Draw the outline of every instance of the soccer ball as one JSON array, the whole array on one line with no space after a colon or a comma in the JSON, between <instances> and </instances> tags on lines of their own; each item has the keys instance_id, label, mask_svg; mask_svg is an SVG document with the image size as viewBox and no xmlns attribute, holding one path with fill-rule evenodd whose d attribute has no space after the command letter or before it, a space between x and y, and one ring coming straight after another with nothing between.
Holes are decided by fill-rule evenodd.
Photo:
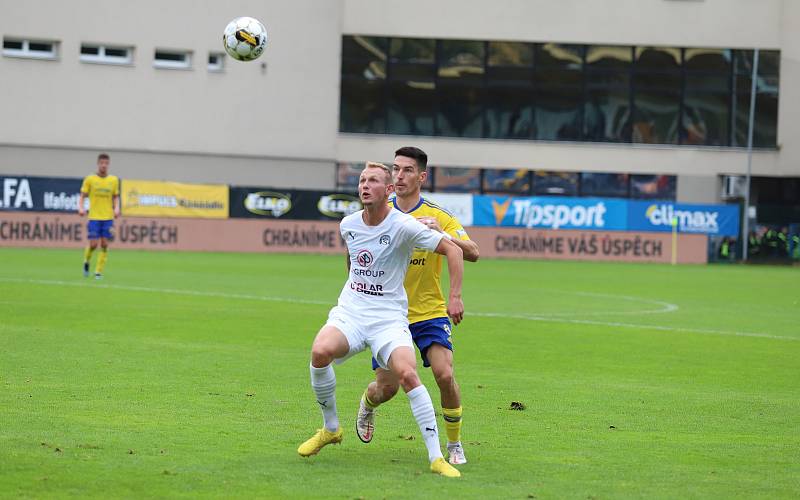
<instances>
[{"instance_id":1,"label":"soccer ball","mask_svg":"<svg viewBox=\"0 0 800 500\"><path fill-rule=\"evenodd\" d=\"M238 17L230 22L226 27L223 34L223 42L226 52L235 59L241 61L250 61L258 58L262 53L265 47L267 40L267 32L263 24L256 19L249 17Z\"/></svg>"}]
</instances>

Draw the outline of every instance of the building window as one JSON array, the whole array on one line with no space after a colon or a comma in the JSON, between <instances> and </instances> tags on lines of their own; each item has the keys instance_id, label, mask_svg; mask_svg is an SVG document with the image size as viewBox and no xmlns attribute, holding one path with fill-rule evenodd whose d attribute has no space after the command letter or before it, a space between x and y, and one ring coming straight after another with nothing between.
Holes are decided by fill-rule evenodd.
<instances>
[{"instance_id":1,"label":"building window","mask_svg":"<svg viewBox=\"0 0 800 500\"><path fill-rule=\"evenodd\" d=\"M600 45L463 40L444 40L346 35L342 39L340 132L346 132L453 137L711 146L745 146L753 50ZM776 148L780 52L762 50L759 68L755 146Z\"/></svg>"},{"instance_id":2,"label":"building window","mask_svg":"<svg viewBox=\"0 0 800 500\"><path fill-rule=\"evenodd\" d=\"M483 42L457 40L439 41L439 61L437 75L437 91L438 111L436 121L438 135L456 137L483 137L483 111L484 89L483 81L485 53L485 46Z\"/></svg>"},{"instance_id":3,"label":"building window","mask_svg":"<svg viewBox=\"0 0 800 500\"><path fill-rule=\"evenodd\" d=\"M486 120L485 137L496 138L510 138L527 139L532 137L533 123L533 62L534 48L533 44L513 42L489 42L486 72L486 93L485 98Z\"/></svg>"},{"instance_id":4,"label":"building window","mask_svg":"<svg viewBox=\"0 0 800 500\"><path fill-rule=\"evenodd\" d=\"M168 69L191 69L191 53L187 51L166 50L162 49L156 49L154 59L154 67Z\"/></svg>"},{"instance_id":5,"label":"building window","mask_svg":"<svg viewBox=\"0 0 800 500\"><path fill-rule=\"evenodd\" d=\"M482 193L488 193L526 195L530 194L530 171L523 169L485 169L482 182Z\"/></svg>"},{"instance_id":6,"label":"building window","mask_svg":"<svg viewBox=\"0 0 800 500\"><path fill-rule=\"evenodd\" d=\"M10 57L31 58L35 59L56 60L58 57L58 42L54 41L33 40L18 38L11 38L3 37L3 47L2 52L4 56Z\"/></svg>"},{"instance_id":7,"label":"building window","mask_svg":"<svg viewBox=\"0 0 800 500\"><path fill-rule=\"evenodd\" d=\"M434 125L436 104L436 87L435 80L436 72L435 41L428 39L415 39L395 38L390 40L389 51L390 66L389 70L387 130L391 134L434 136L435 129Z\"/></svg>"},{"instance_id":8,"label":"building window","mask_svg":"<svg viewBox=\"0 0 800 500\"><path fill-rule=\"evenodd\" d=\"M533 175L533 183L532 190L534 195L578 196L578 180L579 174L574 172L560 172L536 171Z\"/></svg>"},{"instance_id":9,"label":"building window","mask_svg":"<svg viewBox=\"0 0 800 500\"><path fill-rule=\"evenodd\" d=\"M481 169L477 168L465 168L437 167L435 173L435 182L434 187L437 192L450 192L479 193L481 186Z\"/></svg>"},{"instance_id":10,"label":"building window","mask_svg":"<svg viewBox=\"0 0 800 500\"><path fill-rule=\"evenodd\" d=\"M95 44L87 44L85 43L81 45L80 56L80 61L91 63L111 64L128 65L133 63L133 47L110 46Z\"/></svg>"},{"instance_id":11,"label":"building window","mask_svg":"<svg viewBox=\"0 0 800 500\"><path fill-rule=\"evenodd\" d=\"M537 47L534 77L536 90L534 120L534 138L542 140L581 140L583 110L583 67L584 47L580 45L544 44Z\"/></svg>"},{"instance_id":12,"label":"building window","mask_svg":"<svg viewBox=\"0 0 800 500\"><path fill-rule=\"evenodd\" d=\"M630 75L633 58L633 48L628 46L589 46L586 55L586 87L583 128L585 140L599 142L631 142L631 80Z\"/></svg>"},{"instance_id":13,"label":"building window","mask_svg":"<svg viewBox=\"0 0 800 500\"><path fill-rule=\"evenodd\" d=\"M616 173L581 173L580 178L580 196L606 197L628 197L629 193L629 175Z\"/></svg>"},{"instance_id":14,"label":"building window","mask_svg":"<svg viewBox=\"0 0 800 500\"><path fill-rule=\"evenodd\" d=\"M220 53L212 53L214 52L208 54L208 61L207 68L209 72L222 72L224 69L224 54Z\"/></svg>"},{"instance_id":15,"label":"building window","mask_svg":"<svg viewBox=\"0 0 800 500\"><path fill-rule=\"evenodd\" d=\"M635 174L630 176L630 198L645 199L675 200L676 196L676 176L668 175L645 175Z\"/></svg>"},{"instance_id":16,"label":"building window","mask_svg":"<svg viewBox=\"0 0 800 500\"><path fill-rule=\"evenodd\" d=\"M635 52L634 66L633 97L634 107L632 129L632 140L637 143L658 144L679 144L679 127L681 100L682 51L678 48L648 47L636 47Z\"/></svg>"},{"instance_id":17,"label":"building window","mask_svg":"<svg viewBox=\"0 0 800 500\"><path fill-rule=\"evenodd\" d=\"M759 51L759 57L758 76L756 88L756 105L754 121L753 146L767 148L776 146L777 140L778 98L780 55L779 51ZM732 109L733 123L732 145L740 147L747 147L752 70L754 57L754 51L750 50L734 50L733 67Z\"/></svg>"},{"instance_id":18,"label":"building window","mask_svg":"<svg viewBox=\"0 0 800 500\"><path fill-rule=\"evenodd\" d=\"M695 49L684 50L685 66L684 94L681 127L681 140L682 144L725 146L730 145L730 117L732 51L724 49Z\"/></svg>"},{"instance_id":19,"label":"building window","mask_svg":"<svg viewBox=\"0 0 800 500\"><path fill-rule=\"evenodd\" d=\"M341 98L340 105L340 130L361 133L386 133L387 98L387 77L388 39L383 37L355 36L343 36L342 41Z\"/></svg>"}]
</instances>

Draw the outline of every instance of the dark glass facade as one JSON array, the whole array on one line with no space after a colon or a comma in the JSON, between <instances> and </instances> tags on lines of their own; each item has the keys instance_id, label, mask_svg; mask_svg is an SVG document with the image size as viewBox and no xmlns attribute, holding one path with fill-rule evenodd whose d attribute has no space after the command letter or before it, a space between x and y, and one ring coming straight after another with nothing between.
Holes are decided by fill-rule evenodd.
<instances>
[{"instance_id":1,"label":"dark glass facade","mask_svg":"<svg viewBox=\"0 0 800 500\"><path fill-rule=\"evenodd\" d=\"M417 39L348 35L342 37L340 132L479 138L741 147L746 145L753 51L737 49L586 45L493 41ZM764 148L776 148L780 52L760 50L754 146Z\"/></svg>"},{"instance_id":2,"label":"dark glass facade","mask_svg":"<svg viewBox=\"0 0 800 500\"><path fill-rule=\"evenodd\" d=\"M666 200L675 200L676 194L677 177L672 175L634 174L582 172L561 172L520 169L469 168L428 166L428 177L423 187L424 191L460 193L510 195L519 196L570 196L603 197ZM337 189L344 191L355 191L364 163L353 163L339 162L336 167Z\"/></svg>"}]
</instances>

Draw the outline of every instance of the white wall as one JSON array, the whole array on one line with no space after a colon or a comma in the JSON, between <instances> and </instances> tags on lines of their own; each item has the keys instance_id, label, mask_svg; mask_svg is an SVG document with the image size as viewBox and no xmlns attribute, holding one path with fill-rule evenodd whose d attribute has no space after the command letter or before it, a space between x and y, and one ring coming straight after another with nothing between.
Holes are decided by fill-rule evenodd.
<instances>
[{"instance_id":1,"label":"white wall","mask_svg":"<svg viewBox=\"0 0 800 500\"><path fill-rule=\"evenodd\" d=\"M64 177L82 177L96 171L96 159L99 152L105 152L111 155L110 172L122 178L161 180L183 182L230 184L241 186L264 186L286 188L319 189L330 189L335 187L335 162L312 159L268 157L257 157L136 151L126 150L23 146L0 146L0 174Z\"/></svg>"},{"instance_id":2,"label":"white wall","mask_svg":"<svg viewBox=\"0 0 800 500\"><path fill-rule=\"evenodd\" d=\"M344 33L439 38L622 44L714 47L729 48L779 48L781 44L782 5L796 0L509 0L492 2L485 0L388 0L377 2L373 0L344 0Z\"/></svg>"},{"instance_id":3,"label":"white wall","mask_svg":"<svg viewBox=\"0 0 800 500\"><path fill-rule=\"evenodd\" d=\"M159 0L128 1L122 0L1 2L0 34L62 40L59 61L43 61L0 57L0 143L203 153L332 159L337 131L341 1L292 0L237 0L233 1ZM244 14L264 21L272 38L261 60L242 64L227 57L224 74L209 73L205 67L209 51L222 51L222 31L229 20ZM135 45L135 63L129 67L79 63L80 42ZM193 50L196 61L192 70L153 69L154 48Z\"/></svg>"}]
</instances>

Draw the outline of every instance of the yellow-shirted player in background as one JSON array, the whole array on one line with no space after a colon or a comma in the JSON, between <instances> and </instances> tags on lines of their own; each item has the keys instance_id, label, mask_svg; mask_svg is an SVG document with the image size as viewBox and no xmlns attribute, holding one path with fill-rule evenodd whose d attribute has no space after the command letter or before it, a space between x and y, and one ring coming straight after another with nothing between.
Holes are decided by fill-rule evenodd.
<instances>
[{"instance_id":1,"label":"yellow-shirted player in background","mask_svg":"<svg viewBox=\"0 0 800 500\"><path fill-rule=\"evenodd\" d=\"M411 260L404 284L408 298L408 316L412 337L420 352L425 366L430 366L440 391L442 411L448 438L448 459L451 464L464 464L466 459L460 437L462 412L460 390L453 374L453 358L451 338L451 325L447 314L446 303L440 285L440 279L443 261L440 255L416 249ZM396 150L393 166L396 197L390 201L392 207L415 217L434 230L441 232L462 249L464 259L473 262L478 261L479 251L477 244L471 241L459 221L451 214L436 204L422 198L420 191L427 177L427 156L420 148L404 147ZM374 429L375 408L395 396L399 386L398 380L390 371L380 368L373 358L376 380L370 383L361 399L356 428L359 438L366 443L371 441Z\"/></svg>"},{"instance_id":2,"label":"yellow-shirted player in background","mask_svg":"<svg viewBox=\"0 0 800 500\"><path fill-rule=\"evenodd\" d=\"M88 224L87 224L89 244L84 251L83 275L88 277L91 258L99 243L101 247L96 266L95 279L101 279L107 259L109 241L113 239L112 230L114 219L119 216L119 179L115 176L107 174L110 161L109 155L102 153L98 156L97 165L97 173L85 177L81 187L78 208L78 212L81 217L85 215L84 201L87 196L89 200Z\"/></svg>"}]
</instances>

